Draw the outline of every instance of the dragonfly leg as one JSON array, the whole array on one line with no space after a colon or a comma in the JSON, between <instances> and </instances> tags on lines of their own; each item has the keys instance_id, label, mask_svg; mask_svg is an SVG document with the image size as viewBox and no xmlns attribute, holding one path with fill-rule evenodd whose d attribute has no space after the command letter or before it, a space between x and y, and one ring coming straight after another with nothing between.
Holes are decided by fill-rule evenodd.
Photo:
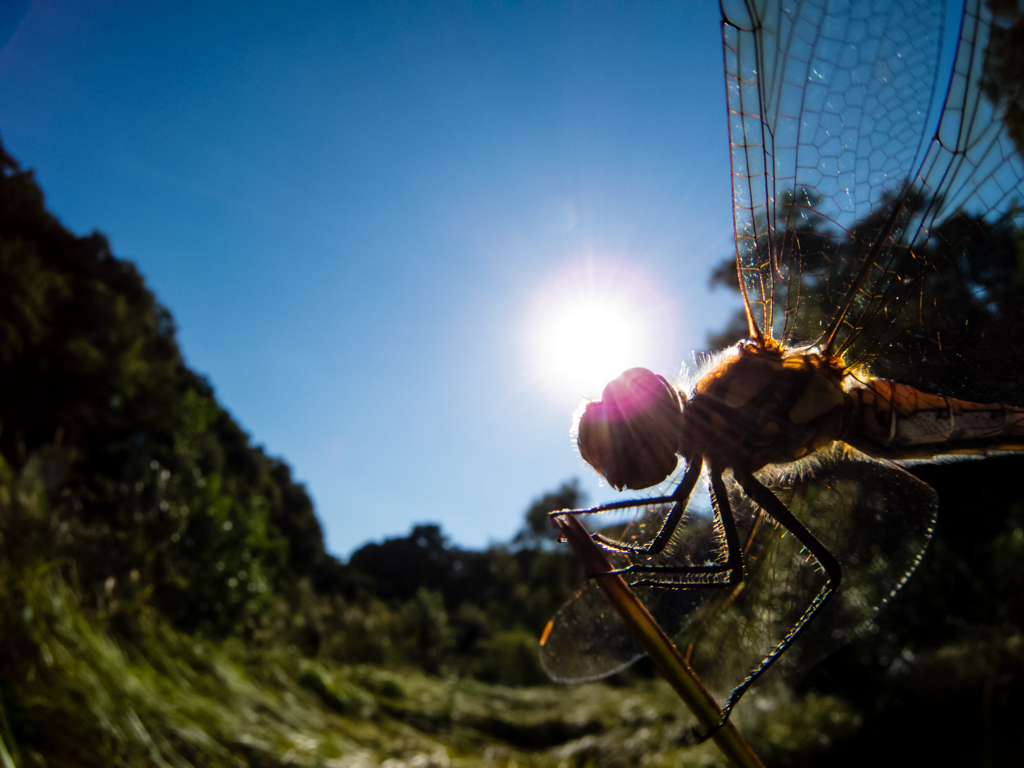
<instances>
[{"instance_id":1,"label":"dragonfly leg","mask_svg":"<svg viewBox=\"0 0 1024 768\"><path fill-rule=\"evenodd\" d=\"M773 492L748 473L736 470L734 477L747 496L765 512L794 536L814 558L825 573L826 582L814 599L788 633L746 678L733 691L723 711L722 721L709 732L698 737L699 742L706 740L727 722L731 711L750 685L782 655L836 592L841 582L842 572L838 560L792 514Z\"/></svg>"},{"instance_id":2,"label":"dragonfly leg","mask_svg":"<svg viewBox=\"0 0 1024 768\"><path fill-rule=\"evenodd\" d=\"M721 473L712 471L710 475L713 506L725 548L726 558L724 563L708 566L681 566L635 563L616 572L626 574L651 573L652 577L629 580L634 586L689 587L732 587L739 584L743 577L743 557L737 528ZM666 575L671 575L673 579L667 580ZM667 538L674 532L674 525ZM662 574L657 579L653 574Z\"/></svg>"},{"instance_id":3,"label":"dragonfly leg","mask_svg":"<svg viewBox=\"0 0 1024 768\"><path fill-rule=\"evenodd\" d=\"M698 460L698 465L691 482L687 480L690 474L689 470L672 495L639 499L632 499L607 503L587 508L556 510L548 513L549 519L567 515L577 515L594 514L617 510L664 504L674 504L681 500L685 502L692 491L700 472L700 464ZM594 533L595 540L599 538L611 544L613 549L617 546L619 551L629 551L637 548ZM684 503L677 517L681 517L685 507ZM689 488L684 484L689 482ZM665 543L671 535L670 532Z\"/></svg>"},{"instance_id":4,"label":"dragonfly leg","mask_svg":"<svg viewBox=\"0 0 1024 768\"><path fill-rule=\"evenodd\" d=\"M683 518L689 499L701 473L703 461L699 457L689 462L685 474L670 497L666 497L668 502L673 504L673 508L665 518L656 536L644 545L632 545L595 533L592 537L596 543L608 550L633 555L633 554L652 557L662 553L668 544Z\"/></svg>"}]
</instances>

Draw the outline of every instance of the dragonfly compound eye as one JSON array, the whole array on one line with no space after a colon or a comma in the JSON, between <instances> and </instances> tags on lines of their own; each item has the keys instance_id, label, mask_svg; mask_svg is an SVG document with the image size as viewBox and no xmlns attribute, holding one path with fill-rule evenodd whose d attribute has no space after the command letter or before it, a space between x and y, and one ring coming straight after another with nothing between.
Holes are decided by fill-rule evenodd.
<instances>
[{"instance_id":1,"label":"dragonfly compound eye","mask_svg":"<svg viewBox=\"0 0 1024 768\"><path fill-rule=\"evenodd\" d=\"M589 403L579 421L577 443L582 457L602 475L616 490L648 488L665 480L675 469L679 450L679 428L682 406L679 394L663 377L643 368L633 368L623 373L605 387L601 400Z\"/></svg>"}]
</instances>

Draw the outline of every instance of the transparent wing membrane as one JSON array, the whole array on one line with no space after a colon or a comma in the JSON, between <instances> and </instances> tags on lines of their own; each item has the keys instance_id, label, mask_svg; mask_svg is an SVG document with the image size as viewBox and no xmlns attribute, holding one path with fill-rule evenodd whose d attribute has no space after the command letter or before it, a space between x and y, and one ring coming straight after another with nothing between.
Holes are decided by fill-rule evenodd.
<instances>
[{"instance_id":1,"label":"transparent wing membrane","mask_svg":"<svg viewBox=\"0 0 1024 768\"><path fill-rule=\"evenodd\" d=\"M1023 285L1016 257L1017 235L1024 213L1024 166L1006 118L1009 102L985 97L1016 76L997 45L990 45L992 18L987 5L970 0L959 16L935 2L729 3L723 8L738 268L754 330L789 347L820 345L850 365L869 364L873 373L946 394L1018 404L1022 395L1006 382L1021 371L1019 351L981 335L996 322L1012 329L1011 342L1024 342L1020 313L1010 306L1007 289ZM1012 19L996 26L996 40Z\"/></svg>"},{"instance_id":2,"label":"transparent wing membrane","mask_svg":"<svg viewBox=\"0 0 1024 768\"><path fill-rule=\"evenodd\" d=\"M660 574L645 570L625 575L638 595L721 703L794 626L824 584L824 575L794 537L768 519L733 483L726 481L745 557L742 587L674 586L672 568L720 563L725 556L713 522L705 512L691 514L679 528L669 550L651 564L670 569ZM878 462L841 460L818 475L791 482L780 478L768 486L838 559L843 569L843 587L779 663L804 668L867 629L879 609L909 576L926 548L934 524L937 502L933 490L901 469ZM559 612L540 654L545 669L556 680L579 681L600 678L626 667L643 653L593 582L589 582ZM626 530L621 540L641 545L655 536L668 509L662 505L640 510L638 520ZM617 565L628 566L629 559L619 555Z\"/></svg>"}]
</instances>

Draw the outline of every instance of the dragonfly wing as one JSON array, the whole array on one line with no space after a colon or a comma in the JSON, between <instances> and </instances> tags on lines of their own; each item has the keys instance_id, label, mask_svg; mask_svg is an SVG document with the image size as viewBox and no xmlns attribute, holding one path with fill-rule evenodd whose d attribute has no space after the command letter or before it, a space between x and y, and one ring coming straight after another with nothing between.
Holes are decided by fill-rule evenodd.
<instances>
[{"instance_id":1,"label":"dragonfly wing","mask_svg":"<svg viewBox=\"0 0 1024 768\"><path fill-rule=\"evenodd\" d=\"M993 18L989 2L970 0L964 9L955 60L933 139L904 199L901 217L849 310L838 325L835 349L852 362L869 361L874 373L932 391L977 401L1024 405L1024 392L1019 385L1024 369L1020 350L1024 342L1024 311L1018 299L1024 286L1018 248L1024 219L1024 162L1021 158L1020 104L1010 100L1024 88L1024 70L1012 62L1024 43L1024 15L1019 4L1006 4L1011 11L999 20ZM858 226L869 234L880 215L864 218Z\"/></svg>"},{"instance_id":2,"label":"dragonfly wing","mask_svg":"<svg viewBox=\"0 0 1024 768\"><path fill-rule=\"evenodd\" d=\"M839 591L779 661L781 667L806 668L868 629L877 612L905 582L919 561L932 534L937 507L935 491L900 468L874 461L840 460L822 468L820 474L791 478L780 475L767 484L791 511L839 561L844 575ZM791 630L824 584L824 575L796 539L761 514L734 485L729 492L741 526L740 540L746 542L744 581L742 587L704 606L673 635L678 647L689 649L691 664L716 696L723 700Z\"/></svg>"},{"instance_id":3,"label":"dragonfly wing","mask_svg":"<svg viewBox=\"0 0 1024 768\"><path fill-rule=\"evenodd\" d=\"M886 3L859 2L833 3L778 0L723 1L723 24L738 268L750 318L760 333L794 347L814 342L821 330L812 296L857 222L904 188L923 155L924 135L938 75L944 17L941 3L920 0Z\"/></svg>"},{"instance_id":4,"label":"dragonfly wing","mask_svg":"<svg viewBox=\"0 0 1024 768\"><path fill-rule=\"evenodd\" d=\"M810 666L837 648L871 629L877 613L899 590L917 567L933 535L938 508L937 494L931 487L900 467L880 462L847 460L839 462L818 477L794 483L780 483L775 491L794 513L838 559L843 570L843 581L835 598L809 628L799 644L782 659L783 666Z\"/></svg>"},{"instance_id":5,"label":"dragonfly wing","mask_svg":"<svg viewBox=\"0 0 1024 768\"><path fill-rule=\"evenodd\" d=\"M868 629L876 613L908 578L928 544L935 518L936 496L929 487L898 467L871 461L839 460L815 474L794 479L779 475L768 483L772 490L837 558L843 569L843 582L837 595L778 663L784 666L805 668ZM726 481L745 556L743 584L736 588L680 587L672 572L631 574L635 592L674 641L721 704L797 622L824 583L824 577L795 538L776 525L740 492L736 484ZM643 653L592 582L560 609L540 656L545 668L556 680L573 681L596 679L624 668ZM706 564L720 558L721 542L705 512L698 509L683 523L668 552L653 562L665 566ZM643 542L656 528L662 509L648 510L628 538Z\"/></svg>"},{"instance_id":6,"label":"dragonfly wing","mask_svg":"<svg viewBox=\"0 0 1024 768\"><path fill-rule=\"evenodd\" d=\"M733 0L723 5L738 270L753 330L791 347L816 344L849 365L869 364L873 373L922 388L976 401L1021 404L1024 393L1017 384L1024 373L1024 311L1016 299L1024 287L1016 246L1024 219L1024 169L1019 146L1024 141L1019 94L1024 88L1024 75L1013 57L1024 44L1024 19L1018 6L1008 3L998 19L984 0L967 0L948 14L940 1L920 0L876 4Z\"/></svg>"},{"instance_id":7,"label":"dragonfly wing","mask_svg":"<svg viewBox=\"0 0 1024 768\"><path fill-rule=\"evenodd\" d=\"M555 682L584 682L602 678L626 668L644 655L644 651L615 612L595 582L589 581L553 616L551 627L540 650L540 659L543 668Z\"/></svg>"}]
</instances>

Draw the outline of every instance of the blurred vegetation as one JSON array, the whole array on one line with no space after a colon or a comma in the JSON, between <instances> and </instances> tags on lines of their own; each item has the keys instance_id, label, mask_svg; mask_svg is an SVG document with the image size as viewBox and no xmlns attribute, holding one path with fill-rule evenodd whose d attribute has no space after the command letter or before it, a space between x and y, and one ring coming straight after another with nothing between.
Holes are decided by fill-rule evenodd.
<instances>
[{"instance_id":1,"label":"blurred vegetation","mask_svg":"<svg viewBox=\"0 0 1024 768\"><path fill-rule=\"evenodd\" d=\"M4 461L0 470L0 766L264 766L286 764L335 768L379 765L390 759L392 766L595 764L612 755L619 765L655 756L672 763L676 754L706 765L711 748L685 752L683 728L674 726L675 696L665 687L646 680L625 692L597 684L573 689L550 686L528 688L484 683L456 671L459 619L449 619L441 593L420 587L401 603L309 600L304 616L317 618L338 642L327 652L306 654L294 643L206 637L183 631L150 604L140 586L129 604L114 589L86 593L70 561L53 557L53 541L63 521L51 496L52 456L41 453L16 472ZM485 677L529 676L536 667L536 639L507 619L512 628L485 633L475 656L467 664ZM334 656L372 655L370 645L383 649L375 664L338 663ZM444 668L444 674L427 675L415 665Z\"/></svg>"}]
</instances>

